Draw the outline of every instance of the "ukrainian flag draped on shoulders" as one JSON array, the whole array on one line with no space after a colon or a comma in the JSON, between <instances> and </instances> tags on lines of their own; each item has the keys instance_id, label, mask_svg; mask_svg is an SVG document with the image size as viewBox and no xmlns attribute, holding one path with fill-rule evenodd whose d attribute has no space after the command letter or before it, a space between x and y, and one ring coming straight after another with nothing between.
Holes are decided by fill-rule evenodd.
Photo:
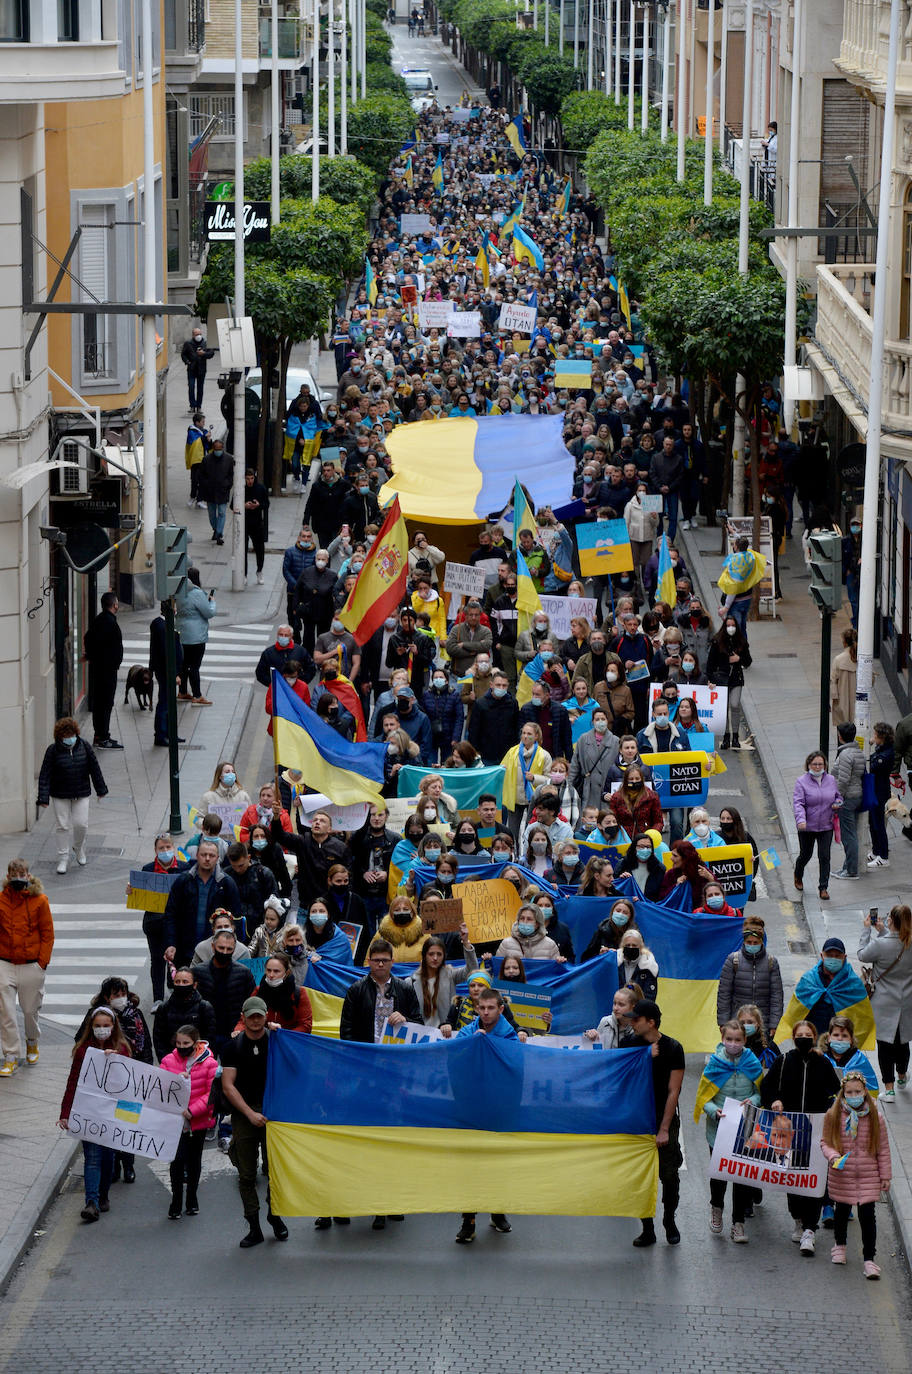
<instances>
[{"instance_id":1,"label":"ukrainian flag draped on shoulders","mask_svg":"<svg viewBox=\"0 0 912 1374\"><path fill-rule=\"evenodd\" d=\"M652 1215L656 1198L658 1158L655 1147L655 1111L650 1048L582 1053L523 1045L517 1039L480 1034L415 1046L351 1043L280 1030L270 1040L264 1110L266 1117L273 1208L284 1216L391 1214L478 1211L642 1217Z\"/></svg>"},{"instance_id":2,"label":"ukrainian flag draped on shoulders","mask_svg":"<svg viewBox=\"0 0 912 1374\"><path fill-rule=\"evenodd\" d=\"M736 1072L747 1077L757 1086L763 1075L763 1069L759 1060L751 1050L745 1048L737 1060L733 1062L721 1048L709 1056L698 1085L694 1111L694 1120L699 1121L705 1106Z\"/></svg>"},{"instance_id":3,"label":"ukrainian flag draped on shoulders","mask_svg":"<svg viewBox=\"0 0 912 1374\"><path fill-rule=\"evenodd\" d=\"M876 1043L874 1015L869 997L861 979L846 961L839 973L832 976L829 982L824 981L821 964L817 964L801 977L779 1024L775 1038L778 1044L791 1038L791 1030L796 1022L806 1017L821 999L826 999L833 1008L832 1014L850 1017L854 1021L856 1041L860 1049L873 1049Z\"/></svg>"}]
</instances>

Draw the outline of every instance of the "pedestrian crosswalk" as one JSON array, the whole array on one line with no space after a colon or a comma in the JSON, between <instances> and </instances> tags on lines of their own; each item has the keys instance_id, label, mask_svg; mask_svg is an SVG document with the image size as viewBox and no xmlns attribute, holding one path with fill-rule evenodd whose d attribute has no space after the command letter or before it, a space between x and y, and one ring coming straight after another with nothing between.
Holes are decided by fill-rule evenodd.
<instances>
[{"instance_id":1,"label":"pedestrian crosswalk","mask_svg":"<svg viewBox=\"0 0 912 1374\"><path fill-rule=\"evenodd\" d=\"M91 999L98 990L104 977L114 974L122 974L133 988L148 961L148 949L142 930L142 912L127 911L124 904L62 903L55 900L52 907L55 927L54 949L46 977L41 1019L61 1027L75 1029L81 1022Z\"/></svg>"},{"instance_id":2,"label":"pedestrian crosswalk","mask_svg":"<svg viewBox=\"0 0 912 1374\"><path fill-rule=\"evenodd\" d=\"M251 682L261 653L274 639L275 625L271 622L254 622L234 626L210 627L206 650L201 669L201 680L237 680ZM147 638L129 638L124 640L124 662L127 669L134 663L148 664L149 643Z\"/></svg>"}]
</instances>

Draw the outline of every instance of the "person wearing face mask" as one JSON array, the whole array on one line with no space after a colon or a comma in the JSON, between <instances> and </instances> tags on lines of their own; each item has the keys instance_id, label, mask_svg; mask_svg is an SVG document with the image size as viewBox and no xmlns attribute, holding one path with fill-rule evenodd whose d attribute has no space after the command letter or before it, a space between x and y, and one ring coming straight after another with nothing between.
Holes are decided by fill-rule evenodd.
<instances>
[{"instance_id":1,"label":"person wearing face mask","mask_svg":"<svg viewBox=\"0 0 912 1374\"><path fill-rule=\"evenodd\" d=\"M299 666L299 675L303 681L310 682L316 673L315 661L306 647L295 643L292 624L287 622L277 627L275 641L262 651L255 672L256 681L268 688L271 684L271 673L273 669L280 671L288 660L293 659L297 661Z\"/></svg>"},{"instance_id":2,"label":"person wearing face mask","mask_svg":"<svg viewBox=\"0 0 912 1374\"><path fill-rule=\"evenodd\" d=\"M688 751L690 747L686 734L671 720L668 701L663 697L656 698L652 711L653 720L636 737L638 750L648 759L648 755ZM674 807L669 809L670 841L681 839L684 834L687 813L685 808Z\"/></svg>"},{"instance_id":3,"label":"person wearing face mask","mask_svg":"<svg viewBox=\"0 0 912 1374\"><path fill-rule=\"evenodd\" d=\"M23 1015L26 1043L26 1061L30 1066L38 1062L40 1033L38 1016L44 996L45 972L50 961L54 943L54 928L49 903L39 880L30 875L27 863L21 857L10 860L0 895L0 1048L2 1052L0 1076L9 1077L18 1070L21 1050L16 1011L17 999Z\"/></svg>"},{"instance_id":4,"label":"person wearing face mask","mask_svg":"<svg viewBox=\"0 0 912 1374\"><path fill-rule=\"evenodd\" d=\"M580 859L579 846L576 840L571 838L556 842L551 835L554 857L553 864L544 874L545 881L555 886L577 889L582 880L585 866Z\"/></svg>"},{"instance_id":5,"label":"person wearing face mask","mask_svg":"<svg viewBox=\"0 0 912 1374\"><path fill-rule=\"evenodd\" d=\"M557 943L547 934L544 915L534 903L524 902L520 907L510 935L500 942L495 955L501 958L511 955L524 959L549 960L563 962Z\"/></svg>"},{"instance_id":6,"label":"person wearing face mask","mask_svg":"<svg viewBox=\"0 0 912 1374\"><path fill-rule=\"evenodd\" d=\"M535 887L530 887L525 889L522 895L524 901L533 901L544 917L546 934L557 944L561 959L569 963L576 962L570 927L559 919L553 898L550 893L542 891ZM550 1019L546 1024L550 1026Z\"/></svg>"},{"instance_id":7,"label":"person wearing face mask","mask_svg":"<svg viewBox=\"0 0 912 1374\"><path fill-rule=\"evenodd\" d=\"M653 1002L657 1000L658 988L658 966L654 956L646 947L641 933L635 927L628 927L622 935L620 944L615 951L617 965L618 987L623 988L634 983L641 987L645 999Z\"/></svg>"},{"instance_id":8,"label":"person wearing face mask","mask_svg":"<svg viewBox=\"0 0 912 1374\"><path fill-rule=\"evenodd\" d=\"M820 900L829 900L828 885L835 813L841 808L843 800L834 777L827 772L825 755L818 751L814 751L807 756L804 774L797 779L793 791L793 808L799 843L799 856L794 869L793 884L798 891L803 890L803 875L816 843L819 869L818 884Z\"/></svg>"},{"instance_id":9,"label":"person wearing face mask","mask_svg":"<svg viewBox=\"0 0 912 1374\"><path fill-rule=\"evenodd\" d=\"M703 915L733 918L739 918L740 913L726 901L722 885L715 881L707 881L704 886L703 891L702 903L694 907L694 915Z\"/></svg>"},{"instance_id":10,"label":"person wearing face mask","mask_svg":"<svg viewBox=\"0 0 912 1374\"><path fill-rule=\"evenodd\" d=\"M543 747L553 758L561 758L561 766L556 770L562 774L562 785L566 784L569 767L568 759L572 751L571 723L568 715L563 709L563 703L552 695L548 680L551 675L546 673L540 680L532 683L530 699L521 707L519 713L520 725L529 722L538 726L541 730ZM552 771L556 767L552 761Z\"/></svg>"},{"instance_id":11,"label":"person wearing face mask","mask_svg":"<svg viewBox=\"0 0 912 1374\"><path fill-rule=\"evenodd\" d=\"M305 987L298 985L291 969L291 960L287 953L278 952L268 957L265 962L264 973L254 995L262 999L266 1007L266 1022L268 1027L296 1031L307 1034L311 1033L313 1022L312 1007ZM235 1029L236 1034L244 1028L242 1017Z\"/></svg>"},{"instance_id":12,"label":"person wearing face mask","mask_svg":"<svg viewBox=\"0 0 912 1374\"><path fill-rule=\"evenodd\" d=\"M38 778L37 807L46 808L52 802L56 826L57 848L57 874L67 873L71 849L75 854L78 865L85 866L88 861L85 848L88 824L89 800L93 786L99 800L106 795L108 790L93 748L81 737L78 723L71 717L63 717L55 723L52 743L45 752Z\"/></svg>"},{"instance_id":13,"label":"person wearing face mask","mask_svg":"<svg viewBox=\"0 0 912 1374\"><path fill-rule=\"evenodd\" d=\"M838 1016L831 1019L828 1031L818 1039L818 1047L823 1055L830 1060L837 1073L842 1077L849 1071L857 1071L863 1074L867 1088L874 1096L878 1096L878 1083L876 1071L865 1053L858 1048L855 1037L854 1022L851 1017ZM883 1093L879 1098L883 1101Z\"/></svg>"},{"instance_id":14,"label":"person wearing face mask","mask_svg":"<svg viewBox=\"0 0 912 1374\"><path fill-rule=\"evenodd\" d=\"M725 732L721 742L721 749L740 748L741 699L744 683L744 669L751 667L752 659L744 627L734 615L728 615L710 645L706 662L706 670L710 683L728 688L728 712Z\"/></svg>"},{"instance_id":15,"label":"person wearing face mask","mask_svg":"<svg viewBox=\"0 0 912 1374\"><path fill-rule=\"evenodd\" d=\"M420 960L422 947L426 936L420 916L411 900L407 897L395 897L390 904L388 913L381 920L378 927L378 936L393 945L394 961L398 963L416 963ZM439 872L436 879L439 883Z\"/></svg>"},{"instance_id":16,"label":"person wearing face mask","mask_svg":"<svg viewBox=\"0 0 912 1374\"><path fill-rule=\"evenodd\" d=\"M761 1105L776 1111L819 1113L828 1110L839 1088L839 1076L829 1059L816 1050L818 1032L814 1022L797 1018L791 1026L793 1048L780 1057L766 1073L760 1086ZM788 1209L794 1223L792 1242L799 1245L801 1254L808 1259L814 1257L816 1236L823 1200L788 1193Z\"/></svg>"},{"instance_id":17,"label":"person wearing face mask","mask_svg":"<svg viewBox=\"0 0 912 1374\"><path fill-rule=\"evenodd\" d=\"M69 1119L86 1052L90 1048L130 1057L130 1046L121 1029L116 1013L108 1006L99 1006L88 1019L73 1051L71 1065L61 1105L58 1127L66 1132L69 1128ZM92 1141L83 1140L85 1204L80 1215L88 1224L97 1221L100 1213L109 1212L109 1193L115 1162L115 1151Z\"/></svg>"},{"instance_id":18,"label":"person wearing face mask","mask_svg":"<svg viewBox=\"0 0 912 1374\"><path fill-rule=\"evenodd\" d=\"M703 807L696 807L690 813L691 828L684 838L698 849L704 849L724 846L727 842L722 835L711 827L708 813Z\"/></svg>"},{"instance_id":19,"label":"person wearing face mask","mask_svg":"<svg viewBox=\"0 0 912 1374\"><path fill-rule=\"evenodd\" d=\"M312 654L315 647L316 637L325 635L329 629L334 616L334 599L333 594L336 583L336 576L329 565L329 553L324 547L316 551L314 562L303 569L292 591L293 622L307 651Z\"/></svg>"},{"instance_id":20,"label":"person wearing face mask","mask_svg":"<svg viewBox=\"0 0 912 1374\"><path fill-rule=\"evenodd\" d=\"M596 701L608 714L612 732L620 736L633 728L635 713L635 705L632 692L626 678L626 671L623 663L618 654L607 652L603 655L604 665L604 679L595 681L593 692Z\"/></svg>"},{"instance_id":21,"label":"person wearing face mask","mask_svg":"<svg viewBox=\"0 0 912 1374\"><path fill-rule=\"evenodd\" d=\"M201 1037L207 1041L212 1041L215 1034L215 1020L213 1008L200 994L196 982L197 967L186 966L176 969L173 974L171 994L167 1001L161 1003L154 1016L152 1031L152 1041L156 1056L161 1061L172 1050L175 1035L181 1024L191 1021L198 1027Z\"/></svg>"},{"instance_id":22,"label":"person wearing face mask","mask_svg":"<svg viewBox=\"0 0 912 1374\"><path fill-rule=\"evenodd\" d=\"M738 1007L749 1002L759 1007L770 1038L775 1035L783 1010L783 988L779 961L765 950L765 925L762 917L751 915L744 919L742 927L742 944L740 949L728 955L720 975L717 996L717 1024L721 1025L738 1014Z\"/></svg>"},{"instance_id":23,"label":"person wearing face mask","mask_svg":"<svg viewBox=\"0 0 912 1374\"><path fill-rule=\"evenodd\" d=\"M372 524L380 525L383 519L376 496L371 489L368 475L362 466L352 474L352 485L341 507L339 521L349 525L354 540L363 540L366 526Z\"/></svg>"},{"instance_id":24,"label":"person wearing face mask","mask_svg":"<svg viewBox=\"0 0 912 1374\"><path fill-rule=\"evenodd\" d=\"M360 896L352 890L350 872L344 864L333 864L328 871L325 900L332 924L348 945L347 952L338 941L331 952L324 950L320 951L339 964L352 962L352 947L348 939L339 926L340 922L359 927L363 938L367 922L365 906Z\"/></svg>"},{"instance_id":25,"label":"person wearing face mask","mask_svg":"<svg viewBox=\"0 0 912 1374\"><path fill-rule=\"evenodd\" d=\"M219 1054L234 1032L244 1000L253 994L255 981L248 967L235 957L238 942L233 931L219 930L212 940L212 959L196 967L196 975L200 995L212 1005L215 1019L214 1049Z\"/></svg>"},{"instance_id":26,"label":"person wearing face mask","mask_svg":"<svg viewBox=\"0 0 912 1374\"><path fill-rule=\"evenodd\" d=\"M437 587L439 581L437 570L446 560L446 555L443 550L429 543L426 535L419 531L414 534L412 545L408 553L408 567L409 581L414 583L418 572L417 563L422 562L429 564L432 586Z\"/></svg>"},{"instance_id":27,"label":"person wearing face mask","mask_svg":"<svg viewBox=\"0 0 912 1374\"><path fill-rule=\"evenodd\" d=\"M304 519L313 529L320 547L326 547L344 522L343 509L352 490L351 485L340 475L331 461L321 463L321 476L311 484L304 512Z\"/></svg>"},{"instance_id":28,"label":"person wearing face mask","mask_svg":"<svg viewBox=\"0 0 912 1374\"><path fill-rule=\"evenodd\" d=\"M440 763L448 757L462 736L465 718L465 711L460 691L451 687L446 668L435 667L432 671L430 685L424 692L422 698L422 707L430 722L432 736L434 763Z\"/></svg>"},{"instance_id":29,"label":"person wearing face mask","mask_svg":"<svg viewBox=\"0 0 912 1374\"><path fill-rule=\"evenodd\" d=\"M876 1202L890 1189L892 1177L890 1150L885 1121L860 1072L852 1070L844 1074L838 1096L824 1118L821 1148L829 1163L828 1188L834 1203L834 1242L830 1261L838 1266L846 1263L849 1218L853 1207L857 1208L862 1243L863 1275L868 1280L878 1280L882 1271L876 1263Z\"/></svg>"},{"instance_id":30,"label":"person wearing face mask","mask_svg":"<svg viewBox=\"0 0 912 1374\"><path fill-rule=\"evenodd\" d=\"M623 508L623 515L629 536L633 558L634 571L645 599L646 589L643 580L643 572L653 553L658 528L659 512L647 511L644 507L644 499L648 494L646 482L639 482L634 495Z\"/></svg>"},{"instance_id":31,"label":"person wearing face mask","mask_svg":"<svg viewBox=\"0 0 912 1374\"><path fill-rule=\"evenodd\" d=\"M597 707L592 714L592 729L584 733L577 742L570 765L568 780L579 796L581 807L599 806L605 793L607 774L617 760L619 748L619 738L609 730L608 713L603 707Z\"/></svg>"},{"instance_id":32,"label":"person wearing face mask","mask_svg":"<svg viewBox=\"0 0 912 1374\"><path fill-rule=\"evenodd\" d=\"M171 1220L180 1219L184 1202L184 1187L186 1183L186 1216L195 1216L199 1213L198 1194L204 1144L208 1130L215 1125L216 1119L209 1100L213 1082L217 1072L217 1061L195 1023L188 1021L178 1027L173 1040L173 1049L161 1058L161 1068L190 1079L190 1099L184 1114L187 1125L181 1136L177 1152L170 1165L171 1200L168 1215Z\"/></svg>"},{"instance_id":33,"label":"person wearing face mask","mask_svg":"<svg viewBox=\"0 0 912 1374\"><path fill-rule=\"evenodd\" d=\"M656 854L653 842L648 834L631 832L633 836L629 849L616 873L618 880L626 874L632 876L639 890L647 900L658 901L660 889L666 877L666 868Z\"/></svg>"},{"instance_id":34,"label":"person wearing face mask","mask_svg":"<svg viewBox=\"0 0 912 1374\"><path fill-rule=\"evenodd\" d=\"M704 1115L707 1142L711 1154L726 1098L733 1098L742 1103L760 1104L761 1096L758 1086L761 1080L762 1070L759 1060L746 1046L745 1032L738 1020L729 1020L720 1028L721 1042L707 1061L697 1091L694 1118L697 1123ZM748 1242L744 1226L746 1209L752 1200L752 1189L744 1184L732 1183L732 1217L731 1240L742 1244ZM720 1179L711 1179L710 1184L710 1230L713 1235L721 1236L723 1228L723 1212L727 1183Z\"/></svg>"},{"instance_id":35,"label":"person wearing face mask","mask_svg":"<svg viewBox=\"0 0 912 1374\"><path fill-rule=\"evenodd\" d=\"M286 612L289 622L293 621L295 587L302 572L314 564L316 553L316 542L309 526L304 526L298 534L294 544L286 548L283 556L282 573L286 588Z\"/></svg>"}]
</instances>

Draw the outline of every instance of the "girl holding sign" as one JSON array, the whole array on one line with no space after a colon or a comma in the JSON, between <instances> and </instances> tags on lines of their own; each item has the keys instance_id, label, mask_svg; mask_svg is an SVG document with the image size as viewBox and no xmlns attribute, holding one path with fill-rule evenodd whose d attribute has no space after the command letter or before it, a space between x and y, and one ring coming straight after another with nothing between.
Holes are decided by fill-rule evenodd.
<instances>
[{"instance_id":1,"label":"girl holding sign","mask_svg":"<svg viewBox=\"0 0 912 1374\"><path fill-rule=\"evenodd\" d=\"M866 1279L878 1280L881 1272L874 1258L876 1251L876 1228L875 1203L890 1187L892 1173L890 1151L885 1122L875 1101L867 1087L862 1071L850 1070L844 1075L838 1096L824 1118L821 1148L829 1163L828 1188L834 1203L834 1243L831 1253L832 1264L846 1264L848 1218L853 1205L857 1208L862 1241L863 1272Z\"/></svg>"},{"instance_id":2,"label":"girl holding sign","mask_svg":"<svg viewBox=\"0 0 912 1374\"><path fill-rule=\"evenodd\" d=\"M183 1204L188 1217L199 1213L197 1194L201 1172L202 1154L207 1131L217 1120L210 1104L210 1092L217 1068L217 1061L196 1026L187 1023L176 1031L174 1050L162 1058L161 1068L190 1078L190 1097L185 1116L187 1122L175 1157L170 1166L170 1177L172 1196L168 1216L171 1220L180 1219ZM186 1181L186 1197L184 1201L184 1185Z\"/></svg>"},{"instance_id":3,"label":"girl holding sign","mask_svg":"<svg viewBox=\"0 0 912 1374\"><path fill-rule=\"evenodd\" d=\"M130 1057L130 1046L121 1028L116 1012L107 1005L94 1009L73 1050L71 1067L61 1105L58 1126L63 1130L68 1130L70 1114L86 1051L91 1048ZM83 1220L89 1223L97 1221L100 1213L109 1211L108 1194L114 1171L115 1151L91 1141L83 1140L85 1205L80 1214Z\"/></svg>"}]
</instances>

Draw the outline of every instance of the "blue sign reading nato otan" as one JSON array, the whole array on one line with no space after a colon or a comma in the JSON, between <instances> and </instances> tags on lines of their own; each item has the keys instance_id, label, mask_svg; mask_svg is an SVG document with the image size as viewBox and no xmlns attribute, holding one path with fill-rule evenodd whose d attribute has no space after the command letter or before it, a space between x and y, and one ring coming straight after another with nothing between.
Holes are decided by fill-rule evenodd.
<instances>
[{"instance_id":1,"label":"blue sign reading nato otan","mask_svg":"<svg viewBox=\"0 0 912 1374\"><path fill-rule=\"evenodd\" d=\"M236 236L235 204L233 200L206 201L206 237L209 242L233 242ZM244 243L269 242L271 228L271 208L268 202L245 202L243 208Z\"/></svg>"}]
</instances>

